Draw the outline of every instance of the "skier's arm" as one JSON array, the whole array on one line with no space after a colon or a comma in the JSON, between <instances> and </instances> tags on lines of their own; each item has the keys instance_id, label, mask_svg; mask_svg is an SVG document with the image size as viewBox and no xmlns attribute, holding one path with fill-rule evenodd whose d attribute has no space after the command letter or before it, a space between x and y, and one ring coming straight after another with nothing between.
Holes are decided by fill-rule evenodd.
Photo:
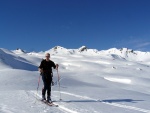
<instances>
[{"instance_id":1,"label":"skier's arm","mask_svg":"<svg viewBox=\"0 0 150 113\"><path fill-rule=\"evenodd\" d=\"M39 72L43 73L43 61L42 61L38 69L39 71Z\"/></svg>"},{"instance_id":2,"label":"skier's arm","mask_svg":"<svg viewBox=\"0 0 150 113\"><path fill-rule=\"evenodd\" d=\"M53 61L53 68L57 70L58 70L59 65L54 63Z\"/></svg>"}]
</instances>

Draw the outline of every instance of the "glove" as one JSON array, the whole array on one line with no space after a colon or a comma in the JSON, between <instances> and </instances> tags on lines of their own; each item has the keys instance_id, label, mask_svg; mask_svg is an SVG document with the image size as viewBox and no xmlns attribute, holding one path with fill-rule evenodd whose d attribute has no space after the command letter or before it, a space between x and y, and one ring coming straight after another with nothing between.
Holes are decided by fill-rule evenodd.
<instances>
[{"instance_id":1,"label":"glove","mask_svg":"<svg viewBox=\"0 0 150 113\"><path fill-rule=\"evenodd\" d=\"M38 69L40 73L43 73L43 69L40 68Z\"/></svg>"},{"instance_id":2,"label":"glove","mask_svg":"<svg viewBox=\"0 0 150 113\"><path fill-rule=\"evenodd\" d=\"M58 69L59 65L57 63L56 65L56 69Z\"/></svg>"}]
</instances>

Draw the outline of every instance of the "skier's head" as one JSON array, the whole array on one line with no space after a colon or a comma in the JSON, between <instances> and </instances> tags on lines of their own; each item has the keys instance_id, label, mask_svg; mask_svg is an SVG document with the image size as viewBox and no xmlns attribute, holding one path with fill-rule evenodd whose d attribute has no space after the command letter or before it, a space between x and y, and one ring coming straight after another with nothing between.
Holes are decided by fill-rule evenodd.
<instances>
[{"instance_id":1,"label":"skier's head","mask_svg":"<svg viewBox=\"0 0 150 113\"><path fill-rule=\"evenodd\" d=\"M50 55L51 54L47 53L45 54L46 60L49 60L50 59Z\"/></svg>"}]
</instances>

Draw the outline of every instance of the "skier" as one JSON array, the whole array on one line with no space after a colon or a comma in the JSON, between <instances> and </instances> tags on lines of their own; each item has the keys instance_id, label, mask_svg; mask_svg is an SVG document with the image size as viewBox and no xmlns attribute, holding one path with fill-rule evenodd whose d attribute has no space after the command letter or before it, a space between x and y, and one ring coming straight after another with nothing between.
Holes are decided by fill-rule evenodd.
<instances>
[{"instance_id":1,"label":"skier","mask_svg":"<svg viewBox=\"0 0 150 113\"><path fill-rule=\"evenodd\" d=\"M41 73L42 78L44 87L42 89L42 101L46 101L45 94L47 90L47 102L51 102L51 91L52 77L53 77L52 72L52 67L57 70L58 68L58 64L56 64L52 61L50 59L50 54L48 53L45 54L46 59L42 60L40 66L39 65L39 70Z\"/></svg>"}]
</instances>

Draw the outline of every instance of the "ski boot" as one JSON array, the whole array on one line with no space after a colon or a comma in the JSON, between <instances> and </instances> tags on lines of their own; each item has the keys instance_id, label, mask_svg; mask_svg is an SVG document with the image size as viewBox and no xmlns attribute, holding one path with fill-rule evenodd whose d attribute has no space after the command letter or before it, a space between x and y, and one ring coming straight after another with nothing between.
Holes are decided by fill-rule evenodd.
<instances>
[{"instance_id":1,"label":"ski boot","mask_svg":"<svg viewBox=\"0 0 150 113\"><path fill-rule=\"evenodd\" d=\"M45 102L46 102L46 99L44 95L42 95L42 101Z\"/></svg>"},{"instance_id":2,"label":"ski boot","mask_svg":"<svg viewBox=\"0 0 150 113\"><path fill-rule=\"evenodd\" d=\"M52 103L51 97L49 96L47 96L47 101L48 103Z\"/></svg>"}]
</instances>

